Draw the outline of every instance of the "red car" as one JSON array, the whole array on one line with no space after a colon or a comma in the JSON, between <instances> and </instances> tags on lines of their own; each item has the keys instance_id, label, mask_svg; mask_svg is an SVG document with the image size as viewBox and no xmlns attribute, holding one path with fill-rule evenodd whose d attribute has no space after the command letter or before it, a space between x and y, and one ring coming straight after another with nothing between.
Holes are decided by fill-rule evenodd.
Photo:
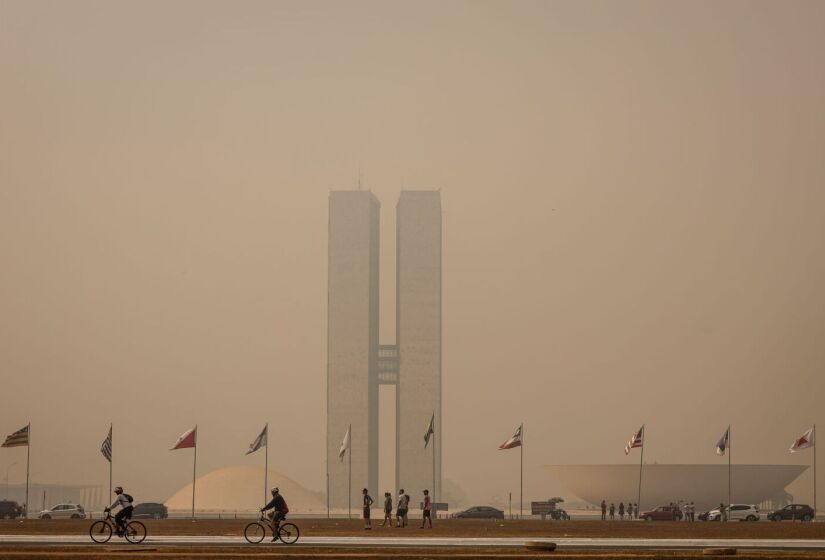
<instances>
[{"instance_id":1,"label":"red car","mask_svg":"<svg viewBox=\"0 0 825 560\"><path fill-rule=\"evenodd\" d=\"M659 506L652 510L646 511L640 513L640 518L646 521L664 521L681 520L683 516L682 512L678 506Z\"/></svg>"}]
</instances>

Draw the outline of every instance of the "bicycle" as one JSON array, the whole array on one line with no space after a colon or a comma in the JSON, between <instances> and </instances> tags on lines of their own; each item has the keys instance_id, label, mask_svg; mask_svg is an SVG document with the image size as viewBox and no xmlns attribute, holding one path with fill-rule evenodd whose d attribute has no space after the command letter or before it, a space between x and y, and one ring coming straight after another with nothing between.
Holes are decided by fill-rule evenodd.
<instances>
[{"instance_id":1,"label":"bicycle","mask_svg":"<svg viewBox=\"0 0 825 560\"><path fill-rule=\"evenodd\" d=\"M90 526L89 533L91 538L95 543L102 544L108 542L117 529L116 523L110 512L106 512L107 514L105 519L96 521ZM146 538L147 532L145 525L139 521L128 520L125 524L125 531L123 535L129 543L139 544Z\"/></svg>"},{"instance_id":2,"label":"bicycle","mask_svg":"<svg viewBox=\"0 0 825 560\"><path fill-rule=\"evenodd\" d=\"M262 512L259 520L248 524L244 531L245 539L251 544L257 544L265 539L267 527L271 528L270 521L263 512ZM299 530L297 526L291 523L282 523L279 528L279 539L285 544L293 544L299 539Z\"/></svg>"}]
</instances>

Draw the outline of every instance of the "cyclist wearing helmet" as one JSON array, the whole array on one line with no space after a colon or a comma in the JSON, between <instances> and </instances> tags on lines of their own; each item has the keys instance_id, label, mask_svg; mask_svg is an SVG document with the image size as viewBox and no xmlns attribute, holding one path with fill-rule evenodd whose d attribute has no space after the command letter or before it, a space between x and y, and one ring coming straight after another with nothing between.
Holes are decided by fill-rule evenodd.
<instances>
[{"instance_id":1,"label":"cyclist wearing helmet","mask_svg":"<svg viewBox=\"0 0 825 560\"><path fill-rule=\"evenodd\" d=\"M259 511L263 512L272 508L273 511L271 515L271 524L273 532L272 542L277 541L279 533L280 523L283 519L284 520L289 510L284 498L281 496L277 487L272 487L271 492L273 497L271 501L267 504Z\"/></svg>"},{"instance_id":2,"label":"cyclist wearing helmet","mask_svg":"<svg viewBox=\"0 0 825 560\"><path fill-rule=\"evenodd\" d=\"M125 494L122 487L118 486L114 490L116 497L113 503L104 510L108 513L117 506L121 507L120 511L115 515L115 521L117 529L117 536L122 537L125 532L125 521L131 519L133 510L133 498L129 494Z\"/></svg>"}]
</instances>

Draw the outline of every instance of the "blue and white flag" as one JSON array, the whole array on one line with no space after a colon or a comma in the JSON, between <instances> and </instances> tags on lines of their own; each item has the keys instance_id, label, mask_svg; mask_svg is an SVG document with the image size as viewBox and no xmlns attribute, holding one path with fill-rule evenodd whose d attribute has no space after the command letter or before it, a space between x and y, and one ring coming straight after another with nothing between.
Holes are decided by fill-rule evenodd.
<instances>
[{"instance_id":1,"label":"blue and white flag","mask_svg":"<svg viewBox=\"0 0 825 560\"><path fill-rule=\"evenodd\" d=\"M716 451L717 455L724 456L729 446L730 426L728 427L722 436L719 440L716 445Z\"/></svg>"},{"instance_id":2,"label":"blue and white flag","mask_svg":"<svg viewBox=\"0 0 825 560\"><path fill-rule=\"evenodd\" d=\"M267 446L268 434L268 424L266 424L261 432L253 442L249 444L249 447L246 453L246 455L253 453L263 447Z\"/></svg>"}]
</instances>

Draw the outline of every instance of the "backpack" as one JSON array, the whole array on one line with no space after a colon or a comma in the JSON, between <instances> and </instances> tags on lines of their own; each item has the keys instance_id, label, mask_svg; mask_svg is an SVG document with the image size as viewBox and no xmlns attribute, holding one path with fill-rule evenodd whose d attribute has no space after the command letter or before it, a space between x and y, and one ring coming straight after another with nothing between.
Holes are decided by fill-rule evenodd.
<instances>
[{"instance_id":1,"label":"backpack","mask_svg":"<svg viewBox=\"0 0 825 560\"><path fill-rule=\"evenodd\" d=\"M283 506L283 513L286 514L289 512L289 509L285 500L284 499Z\"/></svg>"},{"instance_id":2,"label":"backpack","mask_svg":"<svg viewBox=\"0 0 825 560\"><path fill-rule=\"evenodd\" d=\"M124 496L127 501L131 504L134 500L132 496L128 494L124 493Z\"/></svg>"}]
</instances>

